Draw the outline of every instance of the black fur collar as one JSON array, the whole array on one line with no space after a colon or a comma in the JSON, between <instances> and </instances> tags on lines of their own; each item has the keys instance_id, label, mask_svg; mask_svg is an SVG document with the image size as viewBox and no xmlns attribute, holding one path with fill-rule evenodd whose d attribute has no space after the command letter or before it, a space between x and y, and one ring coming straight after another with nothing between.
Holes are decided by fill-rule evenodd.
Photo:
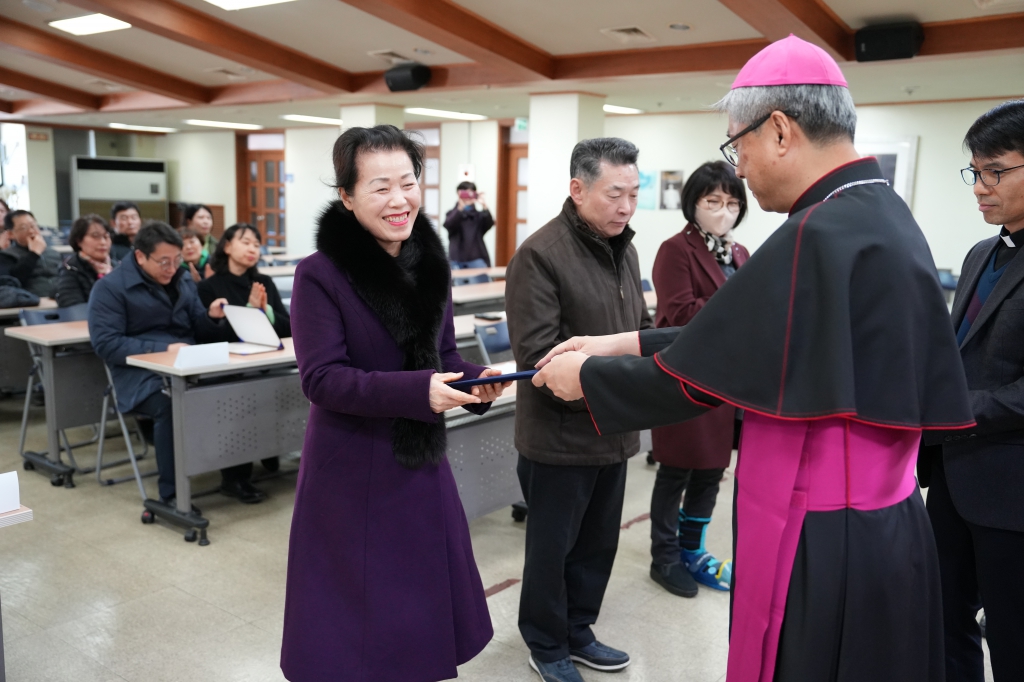
<instances>
[{"instance_id":1,"label":"black fur collar","mask_svg":"<svg viewBox=\"0 0 1024 682\"><path fill-rule=\"evenodd\" d=\"M328 257L350 280L356 292L376 314L404 353L403 371L431 369L442 372L438 347L441 326L446 312L450 282L450 268L442 243L427 218L421 212L417 217L410 237L403 245L399 257L391 257L340 201L334 201L320 215L316 248ZM426 463L436 464L443 460L446 450L446 433L443 416L434 424L403 418L394 418L391 430L392 446L397 460L405 467L415 469Z\"/></svg>"}]
</instances>

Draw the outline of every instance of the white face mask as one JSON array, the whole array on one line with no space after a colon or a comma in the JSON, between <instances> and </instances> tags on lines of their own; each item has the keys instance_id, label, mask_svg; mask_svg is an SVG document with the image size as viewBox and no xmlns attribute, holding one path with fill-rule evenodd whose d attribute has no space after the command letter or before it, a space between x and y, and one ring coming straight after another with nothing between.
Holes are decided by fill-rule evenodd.
<instances>
[{"instance_id":1,"label":"white face mask","mask_svg":"<svg viewBox=\"0 0 1024 682\"><path fill-rule=\"evenodd\" d=\"M700 206L695 207L695 208L695 221L701 229L708 233L716 236L720 238L725 236L734 226L737 220L738 214L730 212L725 206L715 212Z\"/></svg>"}]
</instances>

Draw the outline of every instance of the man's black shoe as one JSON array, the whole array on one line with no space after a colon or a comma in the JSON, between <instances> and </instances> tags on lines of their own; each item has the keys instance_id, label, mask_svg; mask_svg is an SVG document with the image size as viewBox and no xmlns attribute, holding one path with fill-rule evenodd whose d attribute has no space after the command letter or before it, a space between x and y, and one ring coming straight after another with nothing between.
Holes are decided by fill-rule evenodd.
<instances>
[{"instance_id":1,"label":"man's black shoe","mask_svg":"<svg viewBox=\"0 0 1024 682\"><path fill-rule=\"evenodd\" d=\"M247 481L223 481L220 487L220 492L227 496L235 498L244 504L257 504L267 499L267 494L257 488Z\"/></svg>"},{"instance_id":2,"label":"man's black shoe","mask_svg":"<svg viewBox=\"0 0 1024 682\"><path fill-rule=\"evenodd\" d=\"M261 462L262 465L265 470L270 473L276 473L280 468L280 457L272 457L270 458L262 459Z\"/></svg>"},{"instance_id":3,"label":"man's black shoe","mask_svg":"<svg viewBox=\"0 0 1024 682\"><path fill-rule=\"evenodd\" d=\"M671 564L661 565L652 563L650 573L652 579L671 593L680 596L690 598L695 597L698 592L698 584L688 569L680 562L675 562Z\"/></svg>"}]
</instances>

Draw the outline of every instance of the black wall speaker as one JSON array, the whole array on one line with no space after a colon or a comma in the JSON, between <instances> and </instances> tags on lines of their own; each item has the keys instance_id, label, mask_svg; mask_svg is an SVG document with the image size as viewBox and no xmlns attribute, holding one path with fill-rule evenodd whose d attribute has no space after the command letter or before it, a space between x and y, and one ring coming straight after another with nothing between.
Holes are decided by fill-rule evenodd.
<instances>
[{"instance_id":1,"label":"black wall speaker","mask_svg":"<svg viewBox=\"0 0 1024 682\"><path fill-rule=\"evenodd\" d=\"M406 63L397 65L386 71L384 76L387 87L391 92L416 90L429 83L431 76L431 71L428 66L417 63Z\"/></svg>"},{"instance_id":2,"label":"black wall speaker","mask_svg":"<svg viewBox=\"0 0 1024 682\"><path fill-rule=\"evenodd\" d=\"M900 59L908 59L917 56L924 38L921 24L914 22L901 23L866 27L856 32L855 37L856 61L861 62Z\"/></svg>"}]
</instances>

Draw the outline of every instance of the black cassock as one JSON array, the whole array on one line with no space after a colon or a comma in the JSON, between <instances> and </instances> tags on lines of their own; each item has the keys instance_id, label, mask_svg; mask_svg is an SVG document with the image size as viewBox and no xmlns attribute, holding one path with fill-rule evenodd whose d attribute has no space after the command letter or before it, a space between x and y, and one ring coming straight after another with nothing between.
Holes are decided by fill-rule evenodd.
<instances>
[{"instance_id":1,"label":"black cassock","mask_svg":"<svg viewBox=\"0 0 1024 682\"><path fill-rule=\"evenodd\" d=\"M944 673L937 557L928 519L912 473L921 429L957 429L973 425L963 369L930 250L908 207L885 182L875 159L863 159L838 168L814 184L795 204L789 218L684 328L641 331L642 357L590 358L583 365L580 382L596 426L601 433L631 431L681 422L725 402L748 410L737 471L736 556L728 682L942 681Z\"/></svg>"}]
</instances>

